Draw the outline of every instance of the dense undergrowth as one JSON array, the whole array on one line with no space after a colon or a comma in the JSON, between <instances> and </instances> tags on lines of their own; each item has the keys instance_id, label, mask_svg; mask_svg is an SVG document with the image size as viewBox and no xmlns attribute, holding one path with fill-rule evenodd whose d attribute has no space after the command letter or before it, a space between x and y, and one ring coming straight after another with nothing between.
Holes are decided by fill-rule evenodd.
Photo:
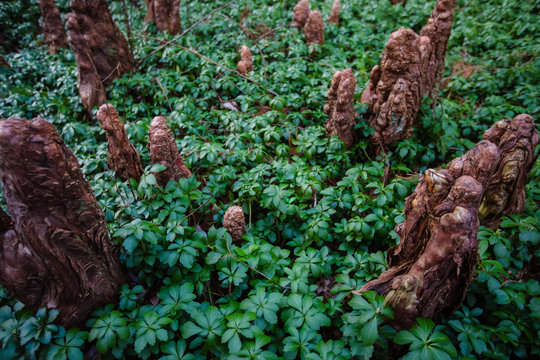
<instances>
[{"instance_id":1,"label":"dense undergrowth","mask_svg":"<svg viewBox=\"0 0 540 360\"><path fill-rule=\"evenodd\" d=\"M76 155L106 215L113 241L121 247L121 261L130 278L119 295L119 303L95 311L85 330L66 330L53 324L55 311L33 313L1 291L0 296L0 358L82 359L99 351L106 358L196 359L201 358L255 359L291 358L314 359L385 358L396 352L392 340L404 346L406 358L528 358L540 356L540 287L538 281L540 230L540 168L538 160L531 172L525 213L506 217L499 230L479 229L481 262L462 308L436 326L423 318L411 331L398 333L383 322L392 313L375 294L352 298L350 292L386 269L384 251L399 239L392 229L403 220L404 201L425 169L440 166L469 149L495 121L526 112L536 117L540 110L539 1L459 0L441 90L435 100L424 99L412 138L398 142L386 156L376 156L366 137L348 151L336 137L327 138L324 130L326 94L334 72L351 66L358 81L356 94L359 117L364 110L358 100L391 32L402 26L418 31L429 16L435 1L409 0L405 6L393 6L387 1L343 0L340 25L326 27L326 45L306 47L303 34L291 27L293 1L236 1L176 41L229 68L235 68L241 44L251 47L255 71L247 75L262 85L249 82L182 49L170 45L148 57L161 44L153 38L173 38L144 23L144 3L126 1L131 24L133 50L140 70L115 81L109 89L109 99L125 120L128 134L148 166L147 131L152 116L167 115L180 149L194 176L158 188L149 166L140 182L123 183L106 167L107 145L104 132L94 118L88 120L78 96L76 67L71 49L49 56L38 30L39 7L36 0L0 2L0 21L4 57L11 67L0 69L0 117L43 117L53 123ZM234 244L221 226L223 212L232 204L243 206L249 229L241 243ZM181 18L184 29L225 1L182 2ZM108 1L118 25L125 30L122 1ZM327 18L332 1L311 1ZM57 1L63 14L70 10L67 0ZM368 136L370 129L359 120L359 131ZM232 101L240 111L226 110Z\"/></svg>"}]
</instances>

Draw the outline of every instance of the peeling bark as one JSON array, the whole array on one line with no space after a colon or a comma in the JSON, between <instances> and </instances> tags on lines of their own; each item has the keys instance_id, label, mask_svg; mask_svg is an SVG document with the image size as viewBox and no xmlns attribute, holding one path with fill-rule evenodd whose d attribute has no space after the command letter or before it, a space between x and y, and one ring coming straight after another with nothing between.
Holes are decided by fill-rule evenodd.
<instances>
[{"instance_id":1,"label":"peeling bark","mask_svg":"<svg viewBox=\"0 0 540 360\"><path fill-rule=\"evenodd\" d=\"M85 109L90 113L93 107L102 105L106 102L105 89L113 80L128 72L133 70L133 60L126 39L113 21L105 0L86 1L80 0L71 0L72 12L66 15L66 23L68 30L69 39L77 63L79 92Z\"/></svg>"},{"instance_id":2,"label":"peeling bark","mask_svg":"<svg viewBox=\"0 0 540 360\"><path fill-rule=\"evenodd\" d=\"M331 10L331 11L330 15L327 21L327 24L334 23L334 24L339 25L340 5L340 0L334 0Z\"/></svg>"},{"instance_id":3,"label":"peeling bark","mask_svg":"<svg viewBox=\"0 0 540 360\"><path fill-rule=\"evenodd\" d=\"M142 175L143 170L140 158L135 148L130 142L123 123L114 107L109 104L103 104L99 109L96 116L101 126L106 132L108 144L108 161L107 166L115 171L118 177L125 181L132 178L138 181Z\"/></svg>"},{"instance_id":4,"label":"peeling bark","mask_svg":"<svg viewBox=\"0 0 540 360\"><path fill-rule=\"evenodd\" d=\"M147 3L147 14L145 19L154 21L158 30L161 32L166 31L172 35L180 33L181 26L179 12L180 0L149 0Z\"/></svg>"},{"instance_id":5,"label":"peeling bark","mask_svg":"<svg viewBox=\"0 0 540 360\"><path fill-rule=\"evenodd\" d=\"M484 139L491 141L498 145L501 151L501 161L490 181L480 209L479 208L481 224L495 229L499 226L502 217L509 214L523 212L525 205L525 188L528 174L534 164L534 151L539 142L538 133L532 116L525 114L519 114L512 121L506 120L501 120L484 133Z\"/></svg>"},{"instance_id":6,"label":"peeling bark","mask_svg":"<svg viewBox=\"0 0 540 360\"><path fill-rule=\"evenodd\" d=\"M248 47L246 46L242 46L240 52L241 56L241 60L238 62L237 67L238 71L242 74L245 75L253 70L252 54Z\"/></svg>"},{"instance_id":7,"label":"peeling bark","mask_svg":"<svg viewBox=\"0 0 540 360\"><path fill-rule=\"evenodd\" d=\"M354 144L354 127L356 123L355 119L354 102L354 94L356 86L356 80L350 67L342 71L338 71L334 74L328 94L329 103L324 106L324 111L329 117L326 124L326 128L328 136L336 135L345 143L348 148Z\"/></svg>"},{"instance_id":8,"label":"peeling bark","mask_svg":"<svg viewBox=\"0 0 540 360\"><path fill-rule=\"evenodd\" d=\"M453 13L457 0L438 0L430 18L419 35L409 29L402 28L391 34L381 60L381 64L373 68L368 86L362 95L361 102L368 105L367 119L374 132L372 139L373 144L380 150L394 141L410 137L414 121L417 115L422 98L425 94L430 94L436 89L444 71L445 55L453 18Z\"/></svg>"},{"instance_id":9,"label":"peeling bark","mask_svg":"<svg viewBox=\"0 0 540 360\"><path fill-rule=\"evenodd\" d=\"M7 207L13 218L12 226L3 219L0 231L0 282L11 294L34 310L41 307L56 308L61 311L57 320L66 327L81 326L94 308L114 301L123 279L116 252L110 241L104 216L89 185L84 179L76 158L66 146L54 127L44 119L36 119L29 121L18 119L0 120L0 177Z\"/></svg>"},{"instance_id":10,"label":"peeling bark","mask_svg":"<svg viewBox=\"0 0 540 360\"><path fill-rule=\"evenodd\" d=\"M390 268L378 278L367 283L356 293L373 290L384 296L394 310L395 316L391 323L397 328L406 328L414 325L416 317L436 318L443 314L451 313L460 306L473 275L477 260L477 242L476 237L479 225L478 212L485 190L501 159L501 153L498 147L490 141L483 140L464 155L450 162L445 170L427 170L412 195L407 198L404 211L406 220L395 228L400 237L400 244L388 250L387 257Z\"/></svg>"},{"instance_id":11,"label":"peeling bark","mask_svg":"<svg viewBox=\"0 0 540 360\"><path fill-rule=\"evenodd\" d=\"M64 25L61 18L60 13L54 1L55 0L40 0L40 8L42 16L42 31L44 35L45 41L49 48L49 53L52 54L56 53L59 48L67 48L68 44L65 31L64 30Z\"/></svg>"},{"instance_id":12,"label":"peeling bark","mask_svg":"<svg viewBox=\"0 0 540 360\"><path fill-rule=\"evenodd\" d=\"M223 226L231 236L232 240L236 242L240 241L242 236L245 234L245 228L246 224L243 209L239 206L233 206L228 208L224 215L223 222Z\"/></svg>"},{"instance_id":13,"label":"peeling bark","mask_svg":"<svg viewBox=\"0 0 540 360\"><path fill-rule=\"evenodd\" d=\"M190 177L192 174L183 161L178 151L176 142L172 132L166 122L164 117L158 116L153 119L150 125L149 132L149 151L151 163L154 164L158 163L167 167L166 170L154 174L159 185L164 186L171 180L177 181L182 177Z\"/></svg>"},{"instance_id":14,"label":"peeling bark","mask_svg":"<svg viewBox=\"0 0 540 360\"><path fill-rule=\"evenodd\" d=\"M292 26L299 29L303 29L306 24L307 23L310 12L310 7L309 0L300 0L297 4L293 9L293 22Z\"/></svg>"},{"instance_id":15,"label":"peeling bark","mask_svg":"<svg viewBox=\"0 0 540 360\"><path fill-rule=\"evenodd\" d=\"M312 11L309 15L307 22L304 28L304 32L306 37L306 41L308 45L315 44L324 45L324 28L322 16L319 11Z\"/></svg>"}]
</instances>

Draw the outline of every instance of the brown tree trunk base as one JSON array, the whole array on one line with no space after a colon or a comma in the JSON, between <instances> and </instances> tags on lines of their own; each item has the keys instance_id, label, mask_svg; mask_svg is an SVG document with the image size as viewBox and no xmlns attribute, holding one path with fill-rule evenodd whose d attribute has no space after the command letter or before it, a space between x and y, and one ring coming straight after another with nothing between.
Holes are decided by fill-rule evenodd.
<instances>
[{"instance_id":1,"label":"brown tree trunk base","mask_svg":"<svg viewBox=\"0 0 540 360\"><path fill-rule=\"evenodd\" d=\"M49 48L49 53L53 54L57 52L59 48L67 48L68 44L66 34L64 30L64 25L61 18L60 13L54 1L55 0L40 0L40 8L42 16L42 31L44 35L45 41Z\"/></svg>"},{"instance_id":2,"label":"brown tree trunk base","mask_svg":"<svg viewBox=\"0 0 540 360\"><path fill-rule=\"evenodd\" d=\"M181 26L179 12L180 0L149 0L147 3L147 14L144 20L151 20L155 22L157 29L161 32L166 31L172 35L180 33Z\"/></svg>"},{"instance_id":3,"label":"brown tree trunk base","mask_svg":"<svg viewBox=\"0 0 540 360\"><path fill-rule=\"evenodd\" d=\"M133 70L133 61L127 41L114 22L107 6L105 0L86 1L80 0L71 0L71 7L73 11L66 16L66 22L69 38L77 63L79 92L85 109L90 113L93 107L103 105L106 101L105 88L115 79Z\"/></svg>"},{"instance_id":4,"label":"brown tree trunk base","mask_svg":"<svg viewBox=\"0 0 540 360\"><path fill-rule=\"evenodd\" d=\"M88 315L94 308L114 301L118 290L124 279L118 260L116 251L110 241L104 216L89 185L84 179L76 158L66 146L54 127L44 119L36 119L29 121L18 119L0 120L0 177L7 207L13 218L13 223L3 211L0 222L0 283L16 298L33 309L43 307L60 309L58 321L66 327L83 325Z\"/></svg>"}]
</instances>

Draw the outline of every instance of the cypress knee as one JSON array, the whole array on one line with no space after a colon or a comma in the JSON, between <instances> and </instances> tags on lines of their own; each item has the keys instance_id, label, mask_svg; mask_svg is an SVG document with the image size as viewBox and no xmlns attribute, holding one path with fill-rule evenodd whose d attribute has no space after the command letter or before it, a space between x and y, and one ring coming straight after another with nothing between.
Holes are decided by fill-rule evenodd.
<instances>
[{"instance_id":1,"label":"cypress knee","mask_svg":"<svg viewBox=\"0 0 540 360\"><path fill-rule=\"evenodd\" d=\"M59 48L67 48L68 44L66 34L64 30L64 25L61 18L60 13L54 1L55 0L40 0L40 8L42 16L42 30L45 40L49 48L49 53L52 54L56 53Z\"/></svg>"},{"instance_id":2,"label":"cypress knee","mask_svg":"<svg viewBox=\"0 0 540 360\"><path fill-rule=\"evenodd\" d=\"M114 107L109 104L103 104L99 109L96 116L101 126L106 132L108 147L108 167L116 172L117 176L123 180L127 180L132 178L138 181L142 175L143 170L140 158L135 148L130 142L123 123Z\"/></svg>"},{"instance_id":3,"label":"cypress knee","mask_svg":"<svg viewBox=\"0 0 540 360\"><path fill-rule=\"evenodd\" d=\"M300 0L297 4L293 9L293 22L292 26L299 29L303 29L306 24L307 21L310 13L310 7L309 0Z\"/></svg>"},{"instance_id":4,"label":"cypress knee","mask_svg":"<svg viewBox=\"0 0 540 360\"><path fill-rule=\"evenodd\" d=\"M170 180L178 181L182 177L188 177L193 175L187 167L182 159L178 150L174 136L166 122L164 117L158 116L153 119L150 125L149 132L149 150L151 163L154 164L158 163L166 166L166 170L161 172L155 173L156 180L161 186L165 186Z\"/></svg>"},{"instance_id":5,"label":"cypress knee","mask_svg":"<svg viewBox=\"0 0 540 360\"><path fill-rule=\"evenodd\" d=\"M328 136L337 135L346 145L346 147L351 147L354 143L355 134L354 133L354 127L356 123L355 119L354 102L354 94L356 86L356 80L351 69L349 68L342 71L338 71L334 74L328 94L329 103L324 108L324 112L329 116L326 124L326 128Z\"/></svg>"},{"instance_id":6,"label":"cypress knee","mask_svg":"<svg viewBox=\"0 0 540 360\"><path fill-rule=\"evenodd\" d=\"M304 32L306 37L306 41L308 45L315 44L324 45L324 26L321 13L318 11L314 11L309 14L308 19L304 28Z\"/></svg>"},{"instance_id":7,"label":"cypress knee","mask_svg":"<svg viewBox=\"0 0 540 360\"><path fill-rule=\"evenodd\" d=\"M74 52L77 64L79 92L85 109L90 113L93 107L102 105L106 102L105 89L112 81L133 69L133 60L126 39L113 21L105 0L86 1L82 0L71 0L71 7L73 11L66 15L66 22L70 44Z\"/></svg>"},{"instance_id":8,"label":"cypress knee","mask_svg":"<svg viewBox=\"0 0 540 360\"><path fill-rule=\"evenodd\" d=\"M76 158L66 146L54 127L44 119L25 120L19 119L0 120L0 178L7 208L12 217L12 221L2 212L0 224L0 283L14 296L26 305L34 309L43 307L60 309L58 320L65 327L81 326L94 308L114 301L118 290L124 279L118 260L116 251L110 241L104 216L89 185L84 179Z\"/></svg>"}]
</instances>

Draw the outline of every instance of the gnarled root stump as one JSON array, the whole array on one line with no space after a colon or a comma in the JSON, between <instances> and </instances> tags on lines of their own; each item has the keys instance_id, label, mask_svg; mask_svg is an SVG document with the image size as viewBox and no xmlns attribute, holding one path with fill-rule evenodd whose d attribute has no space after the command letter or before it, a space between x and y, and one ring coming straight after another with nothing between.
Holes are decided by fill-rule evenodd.
<instances>
[{"instance_id":1,"label":"gnarled root stump","mask_svg":"<svg viewBox=\"0 0 540 360\"><path fill-rule=\"evenodd\" d=\"M246 46L242 46L240 51L241 59L238 63L237 66L238 72L239 72L244 75L245 75L250 72L253 71L253 67L252 54L248 47Z\"/></svg>"},{"instance_id":2,"label":"gnarled root stump","mask_svg":"<svg viewBox=\"0 0 540 360\"><path fill-rule=\"evenodd\" d=\"M361 102L368 105L366 117L374 132L371 142L380 150L394 141L410 137L415 119L423 96L432 93L440 81L444 69L445 55L453 18L453 13L457 0L438 0L430 18L419 35L409 29L402 28L391 34L390 38L384 51L380 65L375 66L372 70L369 84L362 95Z\"/></svg>"},{"instance_id":3,"label":"gnarled root stump","mask_svg":"<svg viewBox=\"0 0 540 360\"><path fill-rule=\"evenodd\" d=\"M93 107L102 105L106 102L105 89L113 80L128 72L133 70L133 60L126 40L114 22L107 6L105 0L86 1L80 0L71 0L72 12L66 15L66 23L68 30L69 39L77 63L79 92L85 109L90 113Z\"/></svg>"},{"instance_id":4,"label":"gnarled root stump","mask_svg":"<svg viewBox=\"0 0 540 360\"><path fill-rule=\"evenodd\" d=\"M399 245L388 250L387 257L390 268L377 279L366 283L359 292L374 290L385 297L396 314L392 322L396 328L406 328L414 325L416 317L436 318L442 314L450 313L460 306L473 275L477 260L477 242L476 237L479 225L478 210L487 185L500 162L500 150L496 145L488 141L481 141L465 155L449 163L447 170L427 170L412 195L407 198L405 209L406 220L395 228L401 240Z\"/></svg>"},{"instance_id":5,"label":"gnarled root stump","mask_svg":"<svg viewBox=\"0 0 540 360\"><path fill-rule=\"evenodd\" d=\"M233 206L228 208L224 215L223 222L223 226L231 236L232 240L236 242L240 241L242 236L245 234L245 225L246 227L244 212L240 206Z\"/></svg>"},{"instance_id":6,"label":"gnarled root stump","mask_svg":"<svg viewBox=\"0 0 540 360\"><path fill-rule=\"evenodd\" d=\"M293 9L293 22L292 26L299 29L303 29L307 22L310 12L310 7L309 0L300 0L297 4Z\"/></svg>"},{"instance_id":7,"label":"gnarled root stump","mask_svg":"<svg viewBox=\"0 0 540 360\"><path fill-rule=\"evenodd\" d=\"M118 177L125 181L132 178L138 181L142 175L143 170L140 158L135 148L130 142L123 123L114 107L109 104L103 104L99 109L96 116L102 128L106 131L106 135L108 144L108 161L107 166L115 171Z\"/></svg>"},{"instance_id":8,"label":"gnarled root stump","mask_svg":"<svg viewBox=\"0 0 540 360\"><path fill-rule=\"evenodd\" d=\"M149 0L147 3L148 10L145 19L154 21L158 30L161 31L167 31L170 35L179 34L181 26L179 12L180 0Z\"/></svg>"},{"instance_id":9,"label":"gnarled root stump","mask_svg":"<svg viewBox=\"0 0 540 360\"><path fill-rule=\"evenodd\" d=\"M311 11L309 16L304 28L304 32L306 37L306 41L308 45L315 44L324 45L324 26L322 16L319 11Z\"/></svg>"},{"instance_id":10,"label":"gnarled root stump","mask_svg":"<svg viewBox=\"0 0 540 360\"><path fill-rule=\"evenodd\" d=\"M163 116L158 116L153 119L150 125L149 132L149 149L151 164L159 163L167 167L166 170L154 174L158 183L163 187L171 180L176 181L182 177L188 177L193 175L183 161L178 151L176 142L172 133Z\"/></svg>"},{"instance_id":11,"label":"gnarled root stump","mask_svg":"<svg viewBox=\"0 0 540 360\"><path fill-rule=\"evenodd\" d=\"M513 120L501 120L484 133L484 138L497 144L501 152L501 161L489 183L481 206L479 210L481 224L494 229L498 227L502 217L511 213L521 213L525 206L525 188L528 174L534 163L534 151L539 142L538 133L532 116L526 114L516 115Z\"/></svg>"},{"instance_id":12,"label":"gnarled root stump","mask_svg":"<svg viewBox=\"0 0 540 360\"><path fill-rule=\"evenodd\" d=\"M18 119L0 120L0 177L7 207L13 218L13 223L3 212L0 221L0 283L14 296L28 306L34 309L41 307L56 308L60 310L58 321L66 327L83 325L89 313L96 307L112 302L123 280L122 272L118 262L117 255L110 241L104 216L89 185L84 179L76 158L66 146L54 127L44 119L36 119L29 121Z\"/></svg>"},{"instance_id":13,"label":"gnarled root stump","mask_svg":"<svg viewBox=\"0 0 540 360\"><path fill-rule=\"evenodd\" d=\"M64 25L61 18L60 13L54 1L55 0L40 0L40 8L42 16L42 31L44 35L45 41L49 48L49 53L52 54L56 53L59 48L67 48L68 44L66 34L64 30Z\"/></svg>"},{"instance_id":14,"label":"gnarled root stump","mask_svg":"<svg viewBox=\"0 0 540 360\"><path fill-rule=\"evenodd\" d=\"M326 128L328 136L336 135L345 143L347 147L351 147L354 143L355 138L354 129L355 123L354 98L354 94L356 86L356 80L351 69L349 68L342 71L338 71L334 74L328 94L329 103L324 106L324 111L329 117L326 124Z\"/></svg>"},{"instance_id":15,"label":"gnarled root stump","mask_svg":"<svg viewBox=\"0 0 540 360\"><path fill-rule=\"evenodd\" d=\"M340 0L334 0L331 10L331 11L330 15L327 21L327 24L334 23L334 24L339 25L340 5Z\"/></svg>"}]
</instances>

